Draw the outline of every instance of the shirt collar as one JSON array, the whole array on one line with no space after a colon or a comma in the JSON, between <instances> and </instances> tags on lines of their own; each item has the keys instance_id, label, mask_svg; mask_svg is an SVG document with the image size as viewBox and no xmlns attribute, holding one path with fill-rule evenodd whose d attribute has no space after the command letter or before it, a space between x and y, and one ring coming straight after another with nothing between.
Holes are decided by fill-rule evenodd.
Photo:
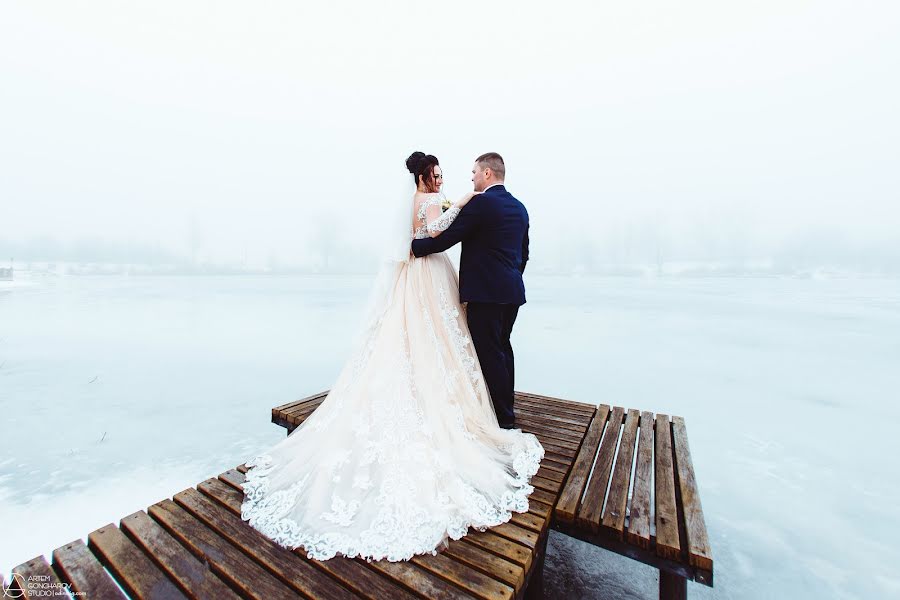
<instances>
[{"instance_id":1,"label":"shirt collar","mask_svg":"<svg viewBox=\"0 0 900 600\"><path fill-rule=\"evenodd\" d=\"M493 187L498 186L502 186L505 184L501 182L499 182L486 187L482 192L482 193L486 192Z\"/></svg>"}]
</instances>

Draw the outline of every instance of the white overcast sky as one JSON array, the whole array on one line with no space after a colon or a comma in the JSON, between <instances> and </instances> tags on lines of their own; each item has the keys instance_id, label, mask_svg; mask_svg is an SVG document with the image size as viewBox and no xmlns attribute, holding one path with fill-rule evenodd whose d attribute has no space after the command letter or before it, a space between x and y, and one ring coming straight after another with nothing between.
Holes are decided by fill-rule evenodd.
<instances>
[{"instance_id":1,"label":"white overcast sky","mask_svg":"<svg viewBox=\"0 0 900 600\"><path fill-rule=\"evenodd\" d=\"M771 0L755 2L692 1L594 2L283 2L171 1L133 2L3 0L0 9L0 239L54 238L65 242L87 237L156 243L180 253L189 247L191 223L206 255L217 260L275 257L288 264L322 234L353 244L376 227L380 204L393 201L406 156L417 149L440 157L450 197L467 191L472 158L485 151L498 151L507 159L508 187L529 207L533 230L544 247L575 238L617 235L635 223L651 223L687 247L698 230L739 236L759 255L811 234L853 240L877 252L896 243L900 229L900 33L900 2Z\"/></svg>"}]
</instances>

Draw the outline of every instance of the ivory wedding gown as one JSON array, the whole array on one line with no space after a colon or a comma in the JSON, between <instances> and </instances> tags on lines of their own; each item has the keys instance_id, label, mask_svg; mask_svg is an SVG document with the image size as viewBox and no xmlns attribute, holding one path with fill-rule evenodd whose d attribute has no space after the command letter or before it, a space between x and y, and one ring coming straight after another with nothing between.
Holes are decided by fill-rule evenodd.
<instances>
[{"instance_id":1,"label":"ivory wedding gown","mask_svg":"<svg viewBox=\"0 0 900 600\"><path fill-rule=\"evenodd\" d=\"M327 397L315 411L283 441L248 462L241 517L284 548L303 547L313 559L325 560L338 555L398 561L423 553L437 554L449 538L460 539L470 527L482 530L510 520L512 511L527 512L530 482L545 452L534 435L500 428L472 345L459 297L457 272L444 252L400 263L386 276L388 294ZM442 214L436 194L410 207L415 219L415 238L446 229L459 211L455 207Z\"/></svg>"}]
</instances>

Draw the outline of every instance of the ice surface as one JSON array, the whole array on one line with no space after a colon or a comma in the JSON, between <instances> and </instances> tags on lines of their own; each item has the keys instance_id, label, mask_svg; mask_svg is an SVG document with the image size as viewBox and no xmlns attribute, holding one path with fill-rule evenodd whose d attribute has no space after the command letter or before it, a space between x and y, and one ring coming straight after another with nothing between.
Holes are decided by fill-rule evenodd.
<instances>
[{"instance_id":1,"label":"ice surface","mask_svg":"<svg viewBox=\"0 0 900 600\"><path fill-rule=\"evenodd\" d=\"M588 402L602 402L685 416L716 564L715 589L689 584L692 598L866 598L900 596L898 535L900 491L895 460L900 444L894 432L900 413L900 281L888 279L553 277L526 276L530 302L520 311L514 334L519 389ZM4 426L0 456L0 566L7 575L11 567L238 464L284 436L284 431L268 422L270 407L328 388L342 366L370 280L365 277L238 276L228 277L51 277L22 275L14 284L0 281L0 405ZM547 588L552 598L656 597L656 570L554 533L548 558Z\"/></svg>"}]
</instances>

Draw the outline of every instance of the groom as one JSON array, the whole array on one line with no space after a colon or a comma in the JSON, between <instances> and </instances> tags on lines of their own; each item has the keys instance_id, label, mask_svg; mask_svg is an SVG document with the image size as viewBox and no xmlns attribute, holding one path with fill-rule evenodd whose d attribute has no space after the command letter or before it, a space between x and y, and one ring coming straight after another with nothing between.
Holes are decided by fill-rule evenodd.
<instances>
[{"instance_id":1,"label":"groom","mask_svg":"<svg viewBox=\"0 0 900 600\"><path fill-rule=\"evenodd\" d=\"M459 242L463 242L460 261L460 302L467 303L467 319L473 342L495 409L500 426L507 429L514 428L514 358L510 337L519 307L526 302L522 276L528 257L528 239L529 218L525 207L504 187L505 167L502 157L496 153L488 153L477 157L472 173L475 192L484 192L473 197L448 228L437 237L412 240L412 251L416 258L444 251Z\"/></svg>"}]
</instances>

